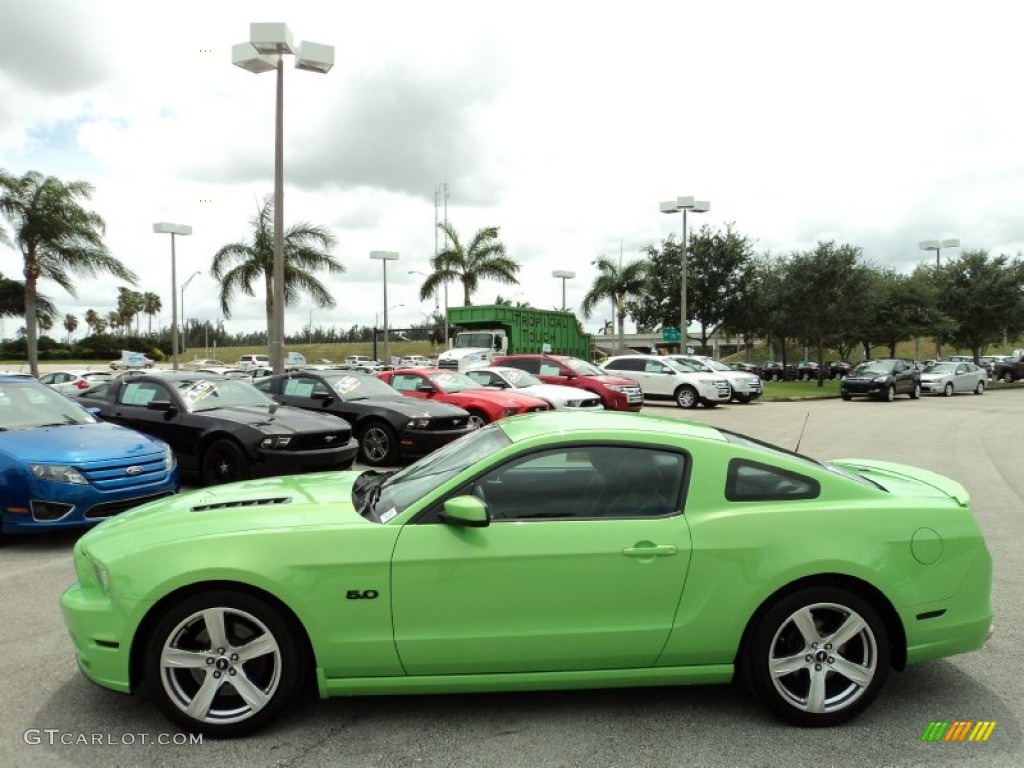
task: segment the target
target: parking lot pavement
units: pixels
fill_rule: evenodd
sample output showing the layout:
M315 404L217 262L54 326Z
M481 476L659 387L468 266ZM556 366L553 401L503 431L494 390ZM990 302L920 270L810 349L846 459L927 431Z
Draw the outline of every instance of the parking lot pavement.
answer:
M995 560L996 634L982 651L915 667L891 677L879 699L862 717L839 729L792 729L770 718L736 686L448 696L405 696L303 701L273 729L246 740L156 744L181 738L145 697L127 697L94 687L79 674L57 606L58 595L73 578L69 554L75 536L40 537L9 542L0 547L0 676L4 716L0 720L0 766L289 766L501 766L768 766L865 768L871 766L1014 766L1024 765L1024 600L1024 473L1020 469L1024 446L1024 392L1009 390L974 397L899 399L893 403L862 401L762 402L683 412L672 405L644 410L704 421L793 448L817 458L864 457L911 463L949 475L966 485ZM934 720L991 720L998 725L985 743L922 743L922 731ZM828 537L828 520L823 519L820 534Z

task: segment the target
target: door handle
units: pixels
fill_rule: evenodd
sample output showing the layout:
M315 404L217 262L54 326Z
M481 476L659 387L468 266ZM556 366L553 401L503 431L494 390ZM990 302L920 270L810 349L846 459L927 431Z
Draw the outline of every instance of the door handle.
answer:
M677 554L677 547L673 545L655 545L651 546L646 546L628 547L623 549L622 553L627 556L636 557L642 557L670 556Z

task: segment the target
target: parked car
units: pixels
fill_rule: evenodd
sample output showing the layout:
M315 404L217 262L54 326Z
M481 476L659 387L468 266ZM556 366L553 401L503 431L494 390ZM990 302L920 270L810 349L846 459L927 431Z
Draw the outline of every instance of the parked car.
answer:
M1010 358L1010 356L1004 355L985 355L979 357L979 366L985 369L990 379L994 377L994 373L995 365Z
M182 367L187 370L193 370L211 368L224 368L229 367L228 364L217 359L209 358L205 358L201 359L195 359L184 363Z
M137 363L133 362L125 362L125 359L121 358L110 361L109 368L113 370L152 369L155 365L155 361L145 356L140 356Z
M735 369L721 361L706 356L688 355L669 355L667 358L693 366L702 371L727 380L731 389L731 399L743 403L748 403L759 398L763 393L763 382L759 375L755 373Z
M179 491L179 479L174 454L163 441L113 424L102 423L78 403L28 376L0 376L0 497L0 538L5 534L38 532L53 529L91 525L138 505Z
M1024 379L1024 350L1015 350L1013 355L1007 356L1002 360L994 363L993 370L993 378L999 379L1008 384Z
M988 374L984 369L971 363L942 361L933 363L921 371L921 387L923 392L928 393L942 394L948 397L958 392L972 392L979 395L984 393Z
M802 360L797 362L795 366L796 378L803 381L817 380L819 376L820 366L817 361L809 360Z
M656 355L640 355L612 356L602 365L605 371L634 380L641 388L646 399L672 399L680 408L691 409L701 404L710 408L729 401L731 397L731 388L726 378L703 372L693 366Z
M430 360L426 357L421 355L411 355L400 358L398 365L398 368L412 368L431 367Z
M98 408L103 420L127 426L165 440L173 448L183 472L197 473L206 485L254 477L348 468L354 461L358 446L347 421L327 414L314 415L297 408L282 406L244 380L189 373L166 372L160 376L146 375L115 379L75 398L84 406Z
M639 411L643 405L644 393L634 379L609 374L591 363L574 357L558 355L524 354L499 357L493 361L492 365L516 368L534 374L544 383L572 386L598 394L606 410Z
M547 384L532 374L515 368L494 366L466 370L466 375L484 386L507 390L539 398L549 403L556 410L602 410L603 406L600 397L596 394L587 390L563 385Z
M249 354L242 355L236 363L235 367L245 370L256 368L272 368L269 356L264 354Z
M774 361L768 361L762 365L762 378L767 381L795 380L797 376L796 368L794 364L788 363L784 365L780 362Z
M829 361L827 364L827 374L830 379L841 379L848 375L856 367L854 363L847 361Z
M868 396L891 401L899 394L906 394L912 399L919 399L922 390L920 369L912 361L904 359L887 359L870 360L859 364L853 370L841 383L840 392L843 400L849 400L855 396Z
M734 362L729 364L730 368L735 371L752 374L762 378L762 367L756 363L744 362Z
M300 371L259 379L254 386L278 402L310 411L332 414L345 419L353 428L359 444L359 455L362 461L370 466L391 465L402 459L423 456L472 430L468 412L461 408L440 402L407 398L386 383L369 374L346 371Z
M488 388L461 373L449 370L424 368L420 369L404 369L379 373L377 377L389 384L404 395L454 405L468 412L471 424L476 427L507 417L530 412L548 410L552 407L545 401L531 396Z
M110 380L114 375L108 371L72 370L56 371L44 374L39 377L40 382L63 394L71 394L84 391L97 384Z
M397 473L330 473L234 484L192 492L137 509L85 535L74 548L75 580L60 601L80 671L101 686L132 694L140 688L178 728L226 737L252 733L289 712L302 685L316 674L322 695L559 689L742 682L775 715L799 726L835 726L864 712L883 689L890 671L983 647L992 629L992 558L963 485L933 472L879 460L851 459L824 463L709 425L638 414L550 412L497 422L467 435Z

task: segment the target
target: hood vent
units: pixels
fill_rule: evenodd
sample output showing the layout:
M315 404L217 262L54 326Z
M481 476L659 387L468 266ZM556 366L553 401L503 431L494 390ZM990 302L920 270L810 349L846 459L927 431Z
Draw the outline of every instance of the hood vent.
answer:
M272 498L253 499L217 502L197 505L192 507L191 511L196 512L202 512L220 509L235 508L245 508L287 504L291 501L290 497L270 497Z

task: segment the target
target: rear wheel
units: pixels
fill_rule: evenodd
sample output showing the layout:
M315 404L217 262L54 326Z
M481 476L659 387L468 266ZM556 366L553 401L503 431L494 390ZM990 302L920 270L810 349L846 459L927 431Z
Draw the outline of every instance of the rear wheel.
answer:
M239 481L250 477L250 466L249 461L239 446L230 440L220 439L210 444L204 452L201 464L201 473L204 481L208 484L219 484Z
M694 409L699 403L699 397L697 391L691 386L685 385L679 387L674 394L674 399L679 407L685 409Z
M780 376L778 372L773 372L771 376L771 380L774 382L778 382L780 380Z
M740 661L747 684L762 701L781 718L802 726L831 726L853 718L867 707L883 687L889 671L890 649L886 627L874 607L856 593L837 586L814 586L797 591L781 599L759 618L744 646Z
M1013 373L1010 371L1005 371L1002 376L1003 383L1010 384L1014 382Z
M921 395L921 387L920 383L915 382L912 390L910 395L911 399L919 399Z

